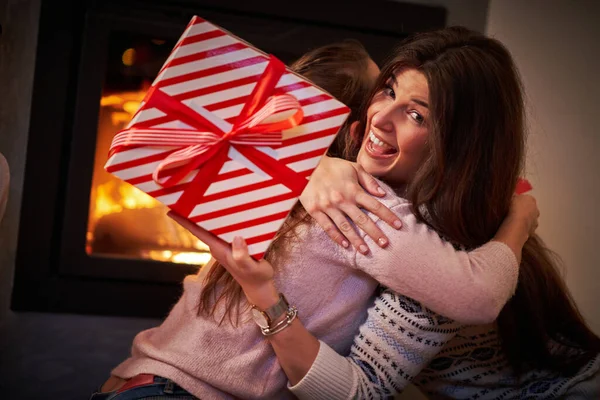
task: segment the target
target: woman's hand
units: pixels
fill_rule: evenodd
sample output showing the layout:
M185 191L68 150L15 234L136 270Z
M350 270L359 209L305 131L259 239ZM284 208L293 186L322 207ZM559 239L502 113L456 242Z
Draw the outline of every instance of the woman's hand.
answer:
M538 226L538 221L540 213L535 199L532 195L522 194L513 196L509 211L494 238L496 240L504 243L511 248L517 259L518 263L521 263L522 248L531 235L533 235Z
M398 229L403 225L397 216L380 202L369 194L383 197L385 193L373 177L357 164L344 160L325 156L313 173L308 184L300 197L300 201L306 210L333 240L344 247L348 247L350 243L363 254L368 253L368 247L349 222L349 218L377 243L382 247L388 246L388 239L370 218L359 207L366 209L376 215L391 226Z
M525 224L525 228L529 236L533 235L538 226L538 221L540 214L536 200L533 196L525 194L513 196L507 219L511 219L521 221Z
M168 216L185 228L209 247L211 254L232 276L240 285L250 303L255 305L261 309L268 309L279 300L279 295L274 282L274 270L271 264L265 260L256 261L249 254L247 245L241 237L235 237L231 246L222 240L187 219L180 216L172 211L169 211Z

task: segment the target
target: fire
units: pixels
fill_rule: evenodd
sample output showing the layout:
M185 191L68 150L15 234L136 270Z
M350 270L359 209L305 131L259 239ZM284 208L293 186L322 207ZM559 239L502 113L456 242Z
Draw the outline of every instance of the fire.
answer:
M175 263L197 265L206 265L211 257L210 253L190 252L173 252L168 250L166 251L150 251L148 254L150 258L154 260L174 262Z
M96 189L95 202L95 206L93 210L93 219L96 221L106 215L122 212L125 209L136 209L162 207L162 204L155 199L133 186L120 181L115 178L106 183L99 185Z
M168 209L155 199L133 186L121 181L104 171L103 166L106 159L107 149L115 133L124 127L138 109L145 94L145 89L137 92L126 92L102 96L101 102L96 155L91 195L86 248L89 254L108 254L126 257L135 257L167 262L188 264L202 266L211 259L208 247L186 230L166 216Z

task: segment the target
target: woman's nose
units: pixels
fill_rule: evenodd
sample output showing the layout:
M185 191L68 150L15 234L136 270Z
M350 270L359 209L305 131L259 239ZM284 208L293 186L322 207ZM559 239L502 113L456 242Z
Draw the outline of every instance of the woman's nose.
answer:
M385 106L380 109L373 115L372 120L372 125L376 127L379 131L392 132L394 128L394 123L393 119L395 107L391 106Z

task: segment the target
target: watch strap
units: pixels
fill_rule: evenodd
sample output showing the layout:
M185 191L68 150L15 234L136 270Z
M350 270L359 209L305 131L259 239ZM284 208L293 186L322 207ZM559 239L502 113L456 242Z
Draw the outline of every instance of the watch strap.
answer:
M275 304L267 309L262 311L268 316L271 323L289 311L289 304L287 300L283 294L279 294L279 301Z

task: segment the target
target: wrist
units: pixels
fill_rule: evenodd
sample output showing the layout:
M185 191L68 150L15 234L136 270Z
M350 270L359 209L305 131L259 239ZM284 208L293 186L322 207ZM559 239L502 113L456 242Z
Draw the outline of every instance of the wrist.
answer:
M259 286L244 289L248 302L253 305L262 310L266 310L275 304L279 301L279 293L275 285L274 281L271 280L264 284Z
M526 219L518 217L513 215L509 215L503 222L500 227L494 239L504 242L518 240L520 247L528 240L530 228L528 223Z

